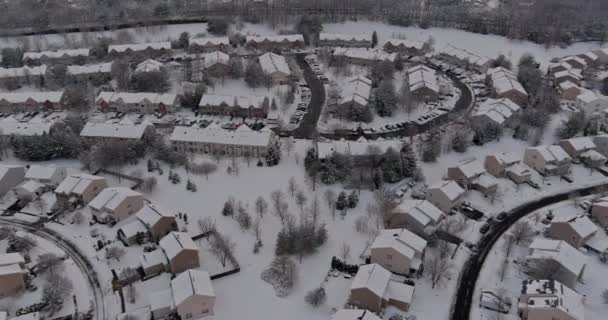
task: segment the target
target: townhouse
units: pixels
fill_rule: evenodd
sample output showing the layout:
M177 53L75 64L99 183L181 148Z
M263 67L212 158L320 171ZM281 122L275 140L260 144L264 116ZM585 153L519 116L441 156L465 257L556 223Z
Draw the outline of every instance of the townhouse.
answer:
M419 271L421 268L427 241L414 233L406 229L386 229L381 231L370 246L370 255L371 263L377 264L394 273L403 275L407 275Z
M559 175L569 175L572 159L561 146L553 145L550 146L545 146L531 147L527 148L524 154L524 163L537 171L542 175L548 176Z
M259 57L259 62L261 66L262 70L266 75L270 76L274 84L284 84L288 82L291 72L288 64L284 56L279 55L271 52L268 52Z
M89 204L94 217L98 222L105 223L110 223L119 222L136 213L144 206L144 198L142 194L125 187L113 187L103 189Z
M95 102L101 112L122 112L153 113L159 112L162 113L170 113L175 112L179 105L179 100L176 94L167 93L159 94L161 93L143 92L134 93L126 92L113 92L101 91L95 101Z
M270 105L268 98L263 96L247 96L204 94L199 103L199 112L203 114L212 115L219 115L254 118L267 118Z
M363 47L367 48L371 47L372 42L370 34L346 34L324 33L320 33L318 38L317 45L320 47Z
M495 93L495 97L500 98L507 98L515 103L519 106L522 107L526 105L528 101L528 95L526 91L518 80L514 72L502 67L496 67L498 68L489 69L486 75L491 82Z
M63 103L64 101L64 91L48 91L46 92L8 92L0 93L0 112L8 113L19 112L42 111L53 111L62 110L64 107Z
M73 174L65 178L57 187L54 192L55 192L59 206L63 208L72 207L74 208L80 205L86 205L91 201L104 189L108 187L107 179L103 177L82 173L84 174Z
M513 119L520 113L521 107L506 97L499 99L488 99L478 104L473 111L471 117L471 122L473 126L480 128L488 125L503 126L509 126Z
M413 56L420 56L425 54L425 46L424 42L401 39L390 39L386 41L383 47L384 51L391 53L397 53L404 57Z
M417 101L425 102L432 101L436 101L439 97L439 87L435 70L421 64L422 65L415 66L407 70L407 76L410 96Z

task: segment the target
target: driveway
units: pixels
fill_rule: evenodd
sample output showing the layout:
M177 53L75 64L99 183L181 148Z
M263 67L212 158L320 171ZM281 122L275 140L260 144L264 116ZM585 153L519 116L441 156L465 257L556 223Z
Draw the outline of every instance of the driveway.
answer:
M322 108L325 102L325 89L323 84L317 77L305 59L306 54L297 54L295 57L298 64L303 72L303 76L311 91L311 98L308 111L304 116L298 127L292 132L292 136L299 138L313 139L317 133L317 123L321 114Z

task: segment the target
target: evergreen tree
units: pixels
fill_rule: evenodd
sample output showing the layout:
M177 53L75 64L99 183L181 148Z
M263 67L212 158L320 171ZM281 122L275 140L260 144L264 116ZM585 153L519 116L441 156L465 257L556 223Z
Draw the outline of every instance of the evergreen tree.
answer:
M262 86L264 82L264 74L259 63L255 61L251 61L248 65L245 72L245 81L250 88L256 88Z
M275 99L273 97L271 104L271 110L275 111L278 110L277 104Z
M193 192L196 192L197 190L197 188L195 184L189 179L188 178L186 186L186 190Z
M234 214L234 208L231 201L226 201L223 208L222 213L222 215L227 216L233 216Z
M252 222L251 216L249 214L246 210L242 209L240 209L238 214L237 217L237 223L238 221L240 227L243 231L246 230L250 229Z
M409 143L404 143L400 151L401 169L403 177L412 177L416 171L417 165L417 160L414 151Z
M372 40L371 47L374 48L377 46L378 42L378 36L376 31L374 29L372 36Z
M343 211L347 209L348 207L348 203L346 193L343 191L341 191L340 194L339 194L335 204L337 210Z
M273 145L269 147L265 157L267 166L273 166L277 165L280 161L281 157L280 151L277 145Z
M235 78L240 78L243 76L244 70L242 59L238 57L231 57L229 61L229 68L230 66L229 73L230 77Z
M422 156L422 160L426 162L434 162L439 156L441 152L442 140L443 139L441 131L436 128L434 128L428 132L425 137L420 140L419 150L421 150Z
M398 182L402 180L401 158L394 149L390 148L385 152L380 168L382 173L383 181L386 181L390 183L394 183Z
M379 88L376 92L376 108L378 115L383 117L387 116L391 116L394 110L396 109L398 100L392 80L383 80L380 84Z
M347 204L350 209L353 209L357 207L359 200L358 194L355 189L349 195L347 200Z
M453 134L451 144L452 149L457 152L462 153L466 152L469 146L469 131L464 129L460 130L458 130Z

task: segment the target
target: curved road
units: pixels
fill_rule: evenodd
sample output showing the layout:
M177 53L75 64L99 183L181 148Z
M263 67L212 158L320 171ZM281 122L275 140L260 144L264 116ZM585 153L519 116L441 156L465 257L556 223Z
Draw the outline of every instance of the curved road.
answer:
M85 274L92 294L93 294L93 320L105 320L105 305L103 299L103 293L100 287L98 279L93 267L87 258L70 242L54 231L47 229L42 226L35 225L28 223L12 220L0 217L0 225L8 226L28 232L52 242L65 251L68 256L74 261L83 274Z
M298 128L292 131L292 135L298 138L302 138L313 139L317 132L317 123L321 114L322 108L325 102L325 89L323 84L313 71L308 63L305 59L306 54L296 54L296 61L301 69L303 70L303 76L311 91L311 99L309 103L309 111L304 116Z
M558 194L553 195L524 204L510 211L506 219L500 222L493 224L488 232L479 241L477 247L478 251L469 257L461 272L461 277L459 281L459 285L453 305L451 320L469 320L470 312L477 280L487 256L492 247L507 230L520 219L533 212L544 207L575 197L587 196L601 192L606 190L608 183L604 183L599 185L581 188Z

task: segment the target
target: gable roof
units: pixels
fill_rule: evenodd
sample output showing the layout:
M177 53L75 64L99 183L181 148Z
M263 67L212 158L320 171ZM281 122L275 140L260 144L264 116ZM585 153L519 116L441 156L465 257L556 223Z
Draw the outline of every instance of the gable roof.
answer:
M483 102L477 106L473 113L473 116L480 116L485 115L497 124L502 124L513 116L517 112L521 109L519 105L507 98L497 99L489 99Z
M229 63L230 56L227 54L220 51L213 51L215 52L206 53L202 55L204 60L202 65L206 68L219 63L220 64L228 65Z
M424 87L430 89L435 92L439 92L439 86L437 82L435 70L428 67L428 66L420 64L411 68L407 70L408 80L410 91L414 91Z
M214 290L210 278L209 273L205 271L196 269L190 269L180 274L170 282L175 306L178 306L192 296L198 296L215 297Z
M331 140L317 143L317 151L319 159L324 159L330 157L334 153L356 156L363 156L368 155L369 148L378 148L382 154L390 148L397 152L400 150L402 142L398 140L394 139L387 140L379 138L376 140L367 140L363 138L356 141L340 140Z
M571 159L569 155L565 152L565 150L559 146L555 145L548 146L528 147L525 151L531 150L535 150L539 152L546 162L559 162Z
M107 180L103 177L87 174L72 174L64 179L58 186L55 190L56 193L69 195L70 194L74 194L81 195L88 187L92 183L95 181Z
M36 60L40 59L44 57L51 58L73 57L82 56L88 58L90 50L87 48L80 49L68 49L53 51L29 52L25 52L22 59L25 60L29 59L32 60Z
M87 122L79 135L83 137L102 138L112 138L135 139L141 139L144 135L146 131L151 125L148 123L144 123L136 125L123 124L119 123L103 123Z
M428 190L432 190L435 189L440 191L451 201L455 200L465 193L465 190L460 187L456 182L452 181L442 181L429 187Z
M110 73L112 66L112 62L105 63L94 64L84 65L73 65L67 66L67 73L73 75L89 74L98 73Z
M200 128L195 126L187 127L176 127L170 137L170 141L175 142L193 142L219 144L230 145L256 146L261 147L265 147L269 145L274 135L272 132L264 131L256 131L249 129L244 123L236 130L225 130L221 128L213 128L211 125L206 128Z
M483 174L486 172L485 168L481 160L474 159L460 164L454 168L458 168L467 179L471 179Z
M445 215L442 211L427 200L416 200L404 199L398 206L393 209L393 212L406 213L419 222L422 226L426 226L430 224L430 223L435 224L439 222L439 220Z
M324 41L337 41L335 40L344 41L355 41L360 42L367 41L371 42L371 35L369 34L346 34L326 33L320 33L319 36L319 40Z
M175 218L175 213L165 208L152 203L150 203L145 205L136 213L136 217L144 224L149 227L156 225L161 219L166 217L171 218Z
M340 99L339 103L342 104L350 102L356 102L364 106L368 104L369 99L371 91L371 80L361 75L359 75L347 79L343 82L345 83L340 94Z
M527 91L523 87L517 79L517 77L514 72L503 67L496 67L498 68L489 69L487 73L490 77L492 81L493 86L497 94L501 94L509 91L514 90L522 94L527 95Z
M101 210L105 209L113 211L129 197L136 196L144 196L140 193L125 187L111 187L103 190L89 203L89 206L97 210Z
M165 253L168 259L171 260L174 258L184 250L194 250L198 251L198 248L190 236L186 233L173 231L168 234L159 241L159 246Z
M381 266L377 264L368 264L360 266L358 271L351 286L351 291L357 289L367 289L379 297L383 297L387 289L391 276L391 272Z
M467 50L455 47L448 43L443 49L443 53L459 60L466 61L471 64L477 66L483 66L488 64L493 60L489 58L472 52Z
M31 165L27 171L25 175L25 179L31 179L46 180L50 179L60 170L65 170L65 168L52 166L42 165Z
M387 61L394 62L397 58L397 53L389 53L379 50L375 49L359 48L347 48L339 47L334 50L333 55L338 56L344 56L349 58L365 60L372 61Z
M576 249L566 242L562 240L555 240L540 238L538 237L533 240L529 247L531 252L528 258L531 259L550 259L555 261L568 271L577 276L581 274L586 264L586 259L584 254Z
M587 217L574 214L571 215L556 217L551 221L552 224L557 223L565 223L569 224L574 232L578 234L581 238L585 238L593 234L600 229Z
M372 249L387 248L392 248L404 256L412 260L417 256L422 255L422 253L426 247L427 241L408 230L403 228L404 229L389 229L381 230L379 235L375 239L370 248Z
M385 45L390 44L394 46L403 46L407 48L413 48L419 50L421 50L424 46L424 42L420 41L416 41L403 39L388 39L385 44Z
M30 76L44 76L47 71L47 65L41 65L39 66L25 66L17 68L0 68L0 78L14 78Z
M146 59L146 60L137 65L136 70L135 68L135 73L146 72L153 72L158 71L163 67L162 63L156 60L152 59Z
M31 100L37 103L43 103L47 101L53 103L59 103L62 99L65 91L38 91L36 92L6 92L0 93L0 101L4 100L9 103L13 103L17 104L24 103Z
M171 42L156 42L154 43L146 43L132 44L110 45L108 48L108 52L114 51L119 53L121 52L125 52L129 50L134 51L143 51L149 48L151 49L158 50L164 49L167 50L171 50Z
M291 75L290 69L286 60L283 56L270 52L268 52L259 57L260 64L263 71L268 74L272 74L276 72L280 72L287 75Z
M303 35L299 34L294 34L292 35L273 35L251 36L247 36L246 39L247 44L251 42L255 43L267 41L270 42L304 42L304 40Z
M225 45L229 45L229 38L227 37L205 37L201 38L192 38L188 41L190 46L196 45L201 46L214 46Z

